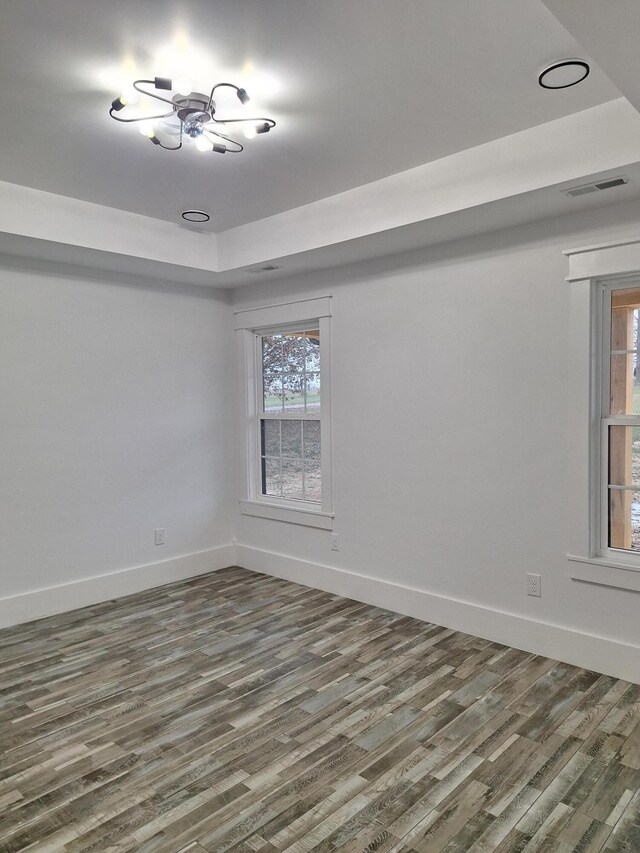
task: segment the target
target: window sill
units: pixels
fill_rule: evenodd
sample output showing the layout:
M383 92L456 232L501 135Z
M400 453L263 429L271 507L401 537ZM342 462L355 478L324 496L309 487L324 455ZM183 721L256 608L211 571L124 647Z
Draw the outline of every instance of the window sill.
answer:
M569 563L569 574L572 579L585 582L622 589L640 592L640 566L626 564L622 562L614 562L609 559L598 557L583 557L569 554L567 556Z
M243 500L239 501L241 514L247 515L327 530L333 530L334 514L302 508L298 508L254 501Z

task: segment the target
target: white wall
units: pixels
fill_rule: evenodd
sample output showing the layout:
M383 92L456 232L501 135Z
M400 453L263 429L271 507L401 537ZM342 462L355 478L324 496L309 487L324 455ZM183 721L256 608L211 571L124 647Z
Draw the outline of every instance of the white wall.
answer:
M238 563L279 574L553 656L640 679L639 594L573 581L568 577L566 505L572 498L567 478L567 389L569 294L562 248L639 233L638 207L630 207L526 227L410 255L346 267L298 280L237 291L236 308L313 295L332 294L332 390L335 527L340 539L340 552L331 552L329 532L238 514ZM542 598L526 596L525 573L542 574Z
M207 288L170 285L59 268L4 258L0 265L0 622L11 622L61 610L232 563L232 517L228 489L234 475L227 450L231 439L230 400L234 392L231 318L225 295ZM166 545L154 546L154 528L165 528ZM151 564L148 569L112 574ZM107 574L101 582L86 580ZM55 588L40 595L33 591Z
M525 648L640 681L639 594L570 580L567 563L567 504L572 498L567 475L567 381L569 302L562 248L639 235L640 206L628 206L511 230L402 256L392 257L236 291L233 301L239 307L332 293L334 498L340 552L331 552L328 532L238 514L237 478L233 323L227 299L211 289L162 284L3 258L0 275L0 624L19 622L228 565L234 562ZM525 572L542 574L542 599L525 596ZM153 546L155 527L166 529L166 546Z

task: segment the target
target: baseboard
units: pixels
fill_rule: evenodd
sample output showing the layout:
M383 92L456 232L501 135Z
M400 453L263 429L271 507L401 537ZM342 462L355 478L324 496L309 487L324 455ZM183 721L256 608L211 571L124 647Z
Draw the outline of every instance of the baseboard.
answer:
M121 570L6 597L0 598L0 628L18 624L123 596L221 569L235 564L235 549L233 543L223 546L185 555L168 560Z
M345 570L297 559L244 545L236 544L236 562L239 566L340 595L527 651L640 684L640 646L623 643L606 637L584 633L559 625L542 622L514 614Z

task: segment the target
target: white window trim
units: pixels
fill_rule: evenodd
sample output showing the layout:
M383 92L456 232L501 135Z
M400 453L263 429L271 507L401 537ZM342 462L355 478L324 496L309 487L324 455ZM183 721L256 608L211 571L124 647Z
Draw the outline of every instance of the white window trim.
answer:
M640 591L640 560L615 549L600 549L601 487L601 456L600 452L602 407L601 398L603 359L603 285L612 282L621 287L640 277L640 240L609 243L566 251L569 261L570 271L567 279L570 283L570 337L568 402L569 406L569 490L568 503L569 547L567 555L570 575L574 580L631 590Z
M331 438L331 297L324 297L240 310L236 312L236 329L241 392L240 414L242 426L240 508L242 514L329 530L333 529ZM294 325L306 325L311 322L319 324L321 346L320 379L322 392L321 421L322 446L321 450L322 500L320 504L265 496L260 493L259 457L258 398L260 381L255 337L266 330Z

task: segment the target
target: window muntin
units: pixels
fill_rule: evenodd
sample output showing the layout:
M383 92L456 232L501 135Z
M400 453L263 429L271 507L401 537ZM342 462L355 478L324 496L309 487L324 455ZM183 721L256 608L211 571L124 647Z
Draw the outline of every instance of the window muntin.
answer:
M320 330L312 326L308 328L282 329L259 333L256 337L260 383L257 412L259 424L260 461L259 496L318 505L322 503L321 425Z
M640 375L638 354L640 349L640 288L636 286L623 287L612 285L603 285L605 304L603 314L604 323L603 370L601 433L601 474L603 483L601 511L601 550L603 554L610 550L640 553Z

